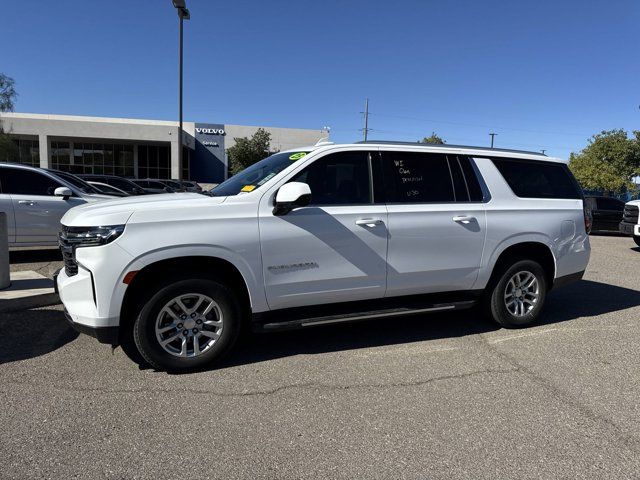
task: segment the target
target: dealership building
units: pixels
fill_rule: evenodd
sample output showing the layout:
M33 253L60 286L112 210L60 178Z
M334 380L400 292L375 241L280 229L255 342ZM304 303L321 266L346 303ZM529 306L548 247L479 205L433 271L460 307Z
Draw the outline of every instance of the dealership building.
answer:
M142 178L178 178L178 122L170 121L21 113L0 113L0 127L12 137L18 148L16 158L4 159L38 167L58 169L74 173L112 174L125 177ZM183 178L205 183L219 183L227 177L228 166L227 149L235 145L235 138L250 137L261 127L271 134L271 151L279 151L312 145L329 136L328 130L299 129L234 125L215 123L183 122Z

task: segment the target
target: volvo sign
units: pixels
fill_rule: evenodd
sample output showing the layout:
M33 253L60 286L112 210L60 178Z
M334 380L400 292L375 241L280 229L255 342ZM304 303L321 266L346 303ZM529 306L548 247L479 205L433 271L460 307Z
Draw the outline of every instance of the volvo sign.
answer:
M202 134L215 135L225 135L225 133L224 129L220 128L211 128L195 127L196 133Z
M195 126L196 154L201 160L198 165L194 165L194 178L205 180L210 183L219 181L227 178L227 163L225 151L225 138L226 132L223 124L217 124L197 123Z

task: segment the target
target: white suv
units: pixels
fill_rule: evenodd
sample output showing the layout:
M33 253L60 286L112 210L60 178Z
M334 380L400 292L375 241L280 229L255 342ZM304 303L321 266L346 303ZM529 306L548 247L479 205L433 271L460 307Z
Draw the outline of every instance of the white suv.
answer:
M621 233L632 236L636 244L640 248L640 200L636 200L625 203L622 222L619 225L619 229Z
M590 255L581 190L564 162L540 154L473 147L431 146L393 142L373 142L340 145L328 144L274 154L217 186L210 197L192 193L136 197L74 208L64 216L60 240L66 265L57 278L57 287L73 326L111 345L133 342L142 356L156 369L185 370L209 364L231 348L244 325L263 331L417 313L463 309L479 304L498 323L507 327L527 325L539 316L549 289L582 277Z

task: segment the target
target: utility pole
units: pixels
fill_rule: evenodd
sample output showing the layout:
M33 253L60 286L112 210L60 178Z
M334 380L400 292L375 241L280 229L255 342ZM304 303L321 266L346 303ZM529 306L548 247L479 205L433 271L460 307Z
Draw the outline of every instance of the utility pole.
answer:
M362 129L364 136L364 141L366 142L368 137L368 133L370 130L368 127L368 118L369 114L368 107L369 100L366 97L365 104L365 111L360 113L364 113L364 128Z
M541 152L544 156L544 153L545 155L546 149L542 149Z
M489 134L491 137L491 147L493 150L494 146L494 137L498 134L494 133L489 133Z

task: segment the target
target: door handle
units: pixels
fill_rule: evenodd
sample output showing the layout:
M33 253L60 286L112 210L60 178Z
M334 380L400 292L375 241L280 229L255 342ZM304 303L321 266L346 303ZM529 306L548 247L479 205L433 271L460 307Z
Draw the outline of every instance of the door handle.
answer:
M476 220L476 218L472 216L463 215L453 216L452 220L457 223L468 224Z
M28 200L22 200L18 201L19 206L20 205L24 205L33 206L37 204L37 202L36 201Z
M371 228L375 226L380 225L384 223L381 219L367 218L363 218L365 219L359 219L355 221L356 225L361 226L366 226Z

